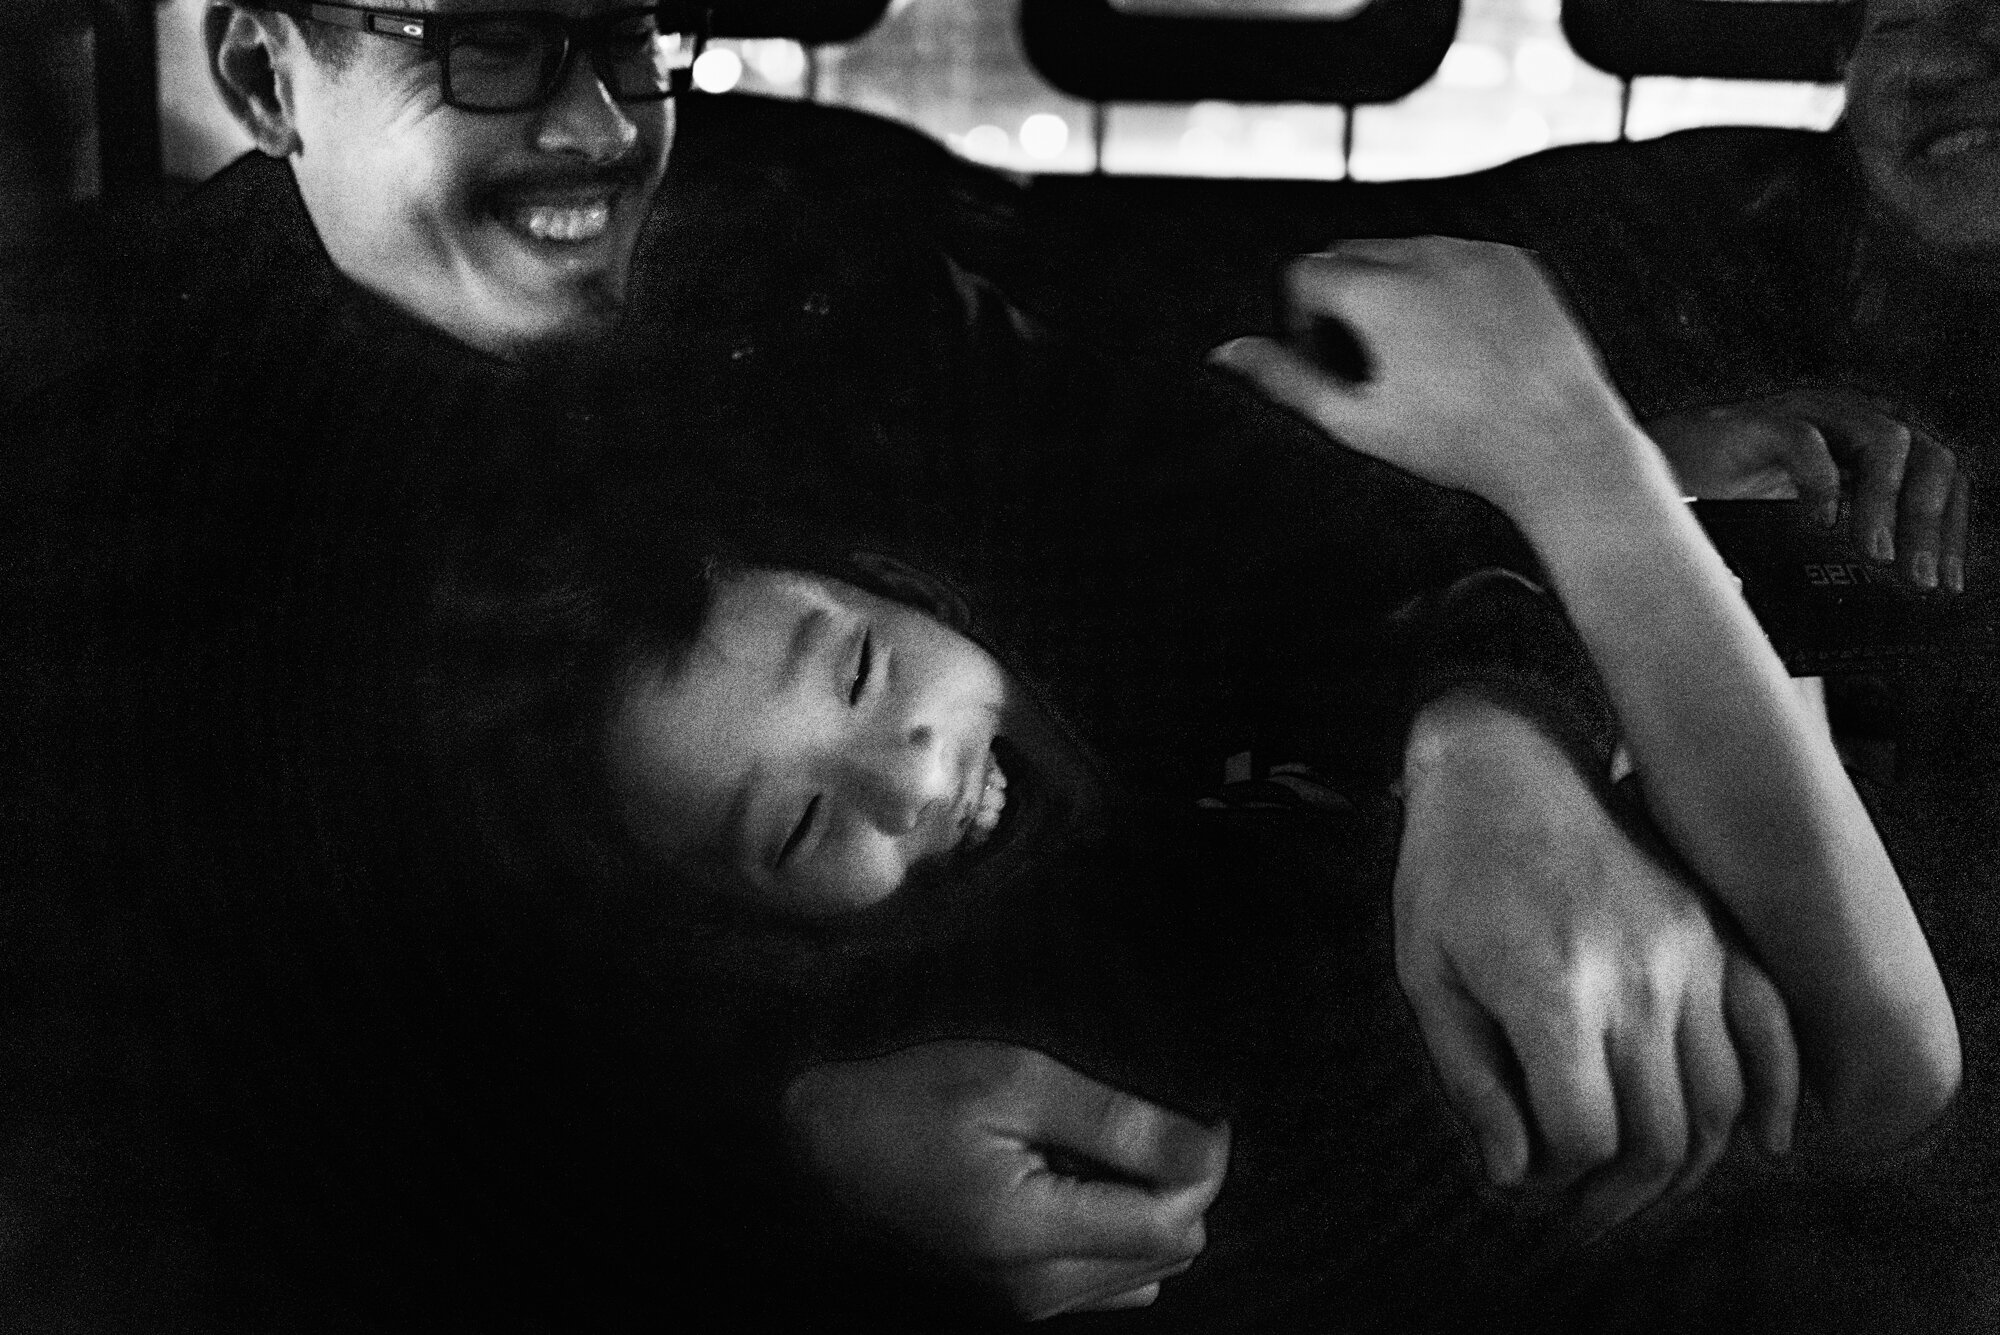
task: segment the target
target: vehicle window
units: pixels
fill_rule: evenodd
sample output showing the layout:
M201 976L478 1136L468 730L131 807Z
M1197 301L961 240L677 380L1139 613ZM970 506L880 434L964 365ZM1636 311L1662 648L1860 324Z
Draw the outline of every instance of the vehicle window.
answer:
M1099 109L1046 86L1022 55L1012 6L985 0L902 0L862 40L824 52L824 97L918 125L972 159L1022 171L1089 171L1101 164L1094 136L1102 132L1101 167L1107 172L1218 176L1390 179L1449 175L1493 165L1555 145L1619 138L1621 117L1628 137L1644 138L1703 125L1733 124L1825 129L1838 117L1838 85L1641 77L1626 84L1578 59L1560 28L1560 0L1464 0L1457 36L1433 79L1401 102L1354 109L1351 133L1345 109L1327 105L1115 104ZM1223 0L1116 0L1121 9L1204 17ZM1232 14L1253 3L1297 12L1309 0L1227 0ZM1316 8L1361 9L1351 0L1310 0Z
M1711 125L1771 125L1794 128L1827 129L1838 119L1843 103L1843 90L1836 84L1673 78L1640 78L1633 81L1627 136L1636 139L1655 137L1683 129ZM1767 2L1763 0L1738 0L1743 3Z
M1016 170L1082 172L1093 168L1093 105L1053 90L1029 64L1021 48L1013 4L982 0L898 0L872 32L856 42L828 50L823 54L824 98L914 124L975 160Z
M1651 137L1695 126L1728 124L1826 129L1840 114L1840 89L1832 84L1642 77L1626 82L1584 63L1572 49L1560 25L1560 0L1463 0L1457 35L1431 80L1398 102L1348 110L1322 104L1095 104L1057 92L1034 70L1021 50L1014 4L987 0L895 0L881 21L858 41L812 48L777 38L715 42L695 72L700 88L824 100L917 125L968 158L1012 170L1249 177L1394 179L1443 176L1487 167L1555 145L1614 139ZM199 179L249 146L213 101L196 38L203 0L171 0L160 12L164 165L173 174ZM1129 12L1188 17L1255 11L1274 17L1327 18L1364 9L1369 0L1116 0Z
M1621 82L1578 59L1560 30L1558 0L1464 0L1457 34L1433 80L1399 103L1357 108L1351 176L1375 180L1444 176L1488 167L1556 145L1616 139L1619 133Z
M781 38L714 40L697 60L692 72L697 88L712 94L740 92L790 98L813 98L814 59L812 53L799 42Z

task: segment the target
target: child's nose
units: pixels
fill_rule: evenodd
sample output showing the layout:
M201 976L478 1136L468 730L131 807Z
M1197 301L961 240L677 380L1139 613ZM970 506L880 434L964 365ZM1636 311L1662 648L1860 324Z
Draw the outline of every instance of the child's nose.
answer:
M864 817L886 834L905 835L917 829L937 805L951 801L950 783L939 738L928 726L889 729L863 740L850 755L847 772L853 798Z

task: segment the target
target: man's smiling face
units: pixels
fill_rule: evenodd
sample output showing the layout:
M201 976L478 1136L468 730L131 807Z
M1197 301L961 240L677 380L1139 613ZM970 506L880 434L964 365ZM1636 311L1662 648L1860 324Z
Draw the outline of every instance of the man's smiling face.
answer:
M347 61L313 59L299 47L274 72L288 90L297 146L290 159L309 212L335 264L353 280L473 347L506 357L538 345L586 337L609 326L623 300L634 246L667 161L673 134L672 102L615 102L582 52L549 102L526 112L476 113L444 105L439 62L413 45L356 34ZM630 5L624 0L411 0L398 8L448 13L528 7L589 16Z
M2000 259L2000 0L1868 0L1865 28L1848 65L1846 120L1874 201L1929 246L1954 255Z

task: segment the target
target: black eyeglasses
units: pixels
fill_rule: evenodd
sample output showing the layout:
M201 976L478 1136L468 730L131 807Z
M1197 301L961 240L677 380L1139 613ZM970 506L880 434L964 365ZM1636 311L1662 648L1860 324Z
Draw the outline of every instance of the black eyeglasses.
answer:
M311 0L257 0L262 8L416 45L440 62L444 104L471 112L519 112L545 105L564 83L579 51L586 52L609 95L621 102L657 101L679 95L691 85L691 69L705 42L705 15L688 5L658 4L621 8L581 19L539 10L409 12Z

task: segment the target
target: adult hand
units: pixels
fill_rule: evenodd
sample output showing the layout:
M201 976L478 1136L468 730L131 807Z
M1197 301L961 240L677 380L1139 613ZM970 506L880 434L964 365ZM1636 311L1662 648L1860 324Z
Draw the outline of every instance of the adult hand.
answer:
M1533 724L1468 692L1432 704L1418 721L1408 753L1406 822L1395 883L1397 969L1448 1097L1469 1123L1493 1181L1571 1190L1587 1226L1607 1229L1663 1197L1696 1185L1718 1159L1741 1116L1773 1154L1787 1149L1799 1088L1798 1056L1784 1005L1761 968L1721 940L1697 890L1605 808L1603 790Z
M1812 505L1823 523L1831 525L1837 516L1843 477L1853 485L1853 526L1871 559L1898 562L1906 578L1919 587L1962 591L1969 505L1968 480L1952 451L1857 391L1822 385L1744 402L1690 410L1651 420L1643 426L1662 449L1687 493L1715 499L1771 499L1796 496Z
M979 1285L1022 1318L1147 1305L1156 1298L1162 1281L1184 1271L1205 1246L1203 1215L1222 1184L1229 1143L1227 1128L1211 1128L1090 1079L1036 1051L1001 1043L953 1040L926 1043L884 1056L815 1066L790 1085L784 1100L785 1125L808 1172L842 1207L905 1246Z
M1246 377L1272 398L1352 447L1445 486L1473 491L1520 520L1536 505L1576 488L1588 469L1616 465L1621 479L1635 466L1658 470L1660 485L1670 485L1656 451L1640 433L1539 266L1527 252L1493 244L1433 238L1349 242L1294 262L1286 276L1295 346L1264 338L1237 339L1214 350L1211 360ZM1313 332L1331 320L1358 343L1358 377L1339 375L1298 348L1327 342Z

